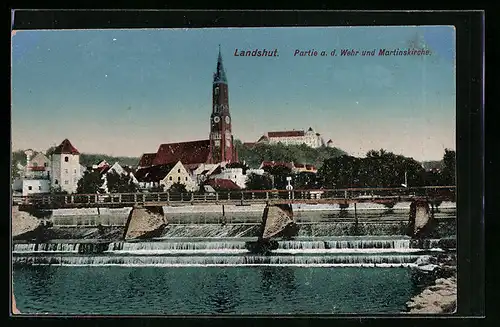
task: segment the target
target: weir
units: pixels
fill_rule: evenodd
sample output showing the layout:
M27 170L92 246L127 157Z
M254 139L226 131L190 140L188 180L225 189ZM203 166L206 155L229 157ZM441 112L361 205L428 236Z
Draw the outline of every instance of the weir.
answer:
M363 239L359 238L345 239L340 238L324 240L309 240L277 241L276 249L272 250L268 255L256 255L249 252L247 248L248 240L225 240L221 241L213 240L173 242L164 241L146 242L122 242L104 243L96 245L87 243L77 244L15 244L13 250L14 264L29 265L109 265L138 266L185 266L210 265L214 266L269 265L321 265L332 266L355 265L386 265L390 266L413 265L424 255L441 250L433 247L439 245L439 240L429 240L429 248L414 248L410 238L383 238ZM93 245L92 249L86 248Z

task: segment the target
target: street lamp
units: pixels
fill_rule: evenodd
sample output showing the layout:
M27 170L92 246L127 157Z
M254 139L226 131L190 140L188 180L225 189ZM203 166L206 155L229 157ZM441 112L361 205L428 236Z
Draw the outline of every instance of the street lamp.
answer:
M289 192L289 200L291 197L291 191L293 190L293 186L291 184L292 177L288 176L286 178L287 181L286 190L290 191Z

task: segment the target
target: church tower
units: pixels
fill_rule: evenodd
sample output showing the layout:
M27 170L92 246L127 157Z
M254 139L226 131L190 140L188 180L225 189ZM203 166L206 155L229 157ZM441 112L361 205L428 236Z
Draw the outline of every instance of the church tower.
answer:
M211 163L218 163L225 162L229 163L237 161L237 155L233 144L232 123L229 108L228 85L225 71L223 66L222 57L219 45L219 51L216 71L213 77L212 96L213 100L212 105L212 113L210 119L210 159Z

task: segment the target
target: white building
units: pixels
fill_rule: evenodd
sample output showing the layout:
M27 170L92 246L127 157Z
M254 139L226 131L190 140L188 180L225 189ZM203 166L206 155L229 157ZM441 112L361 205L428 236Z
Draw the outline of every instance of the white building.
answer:
M101 180L102 178L103 183L101 187L104 191L106 193L110 192L109 191L107 187L107 175L110 173L115 173L119 175L125 175L129 177L134 184L139 184L138 180L137 180L132 172L124 168L117 162L116 162L111 166L109 166L105 160L98 165L94 165L95 169L98 169L101 175L102 175Z
M74 148L68 139L65 139L59 146L55 148L51 155L51 186L55 188L59 187L64 191L71 193L75 193L77 189L77 185L78 181L81 177L81 166L79 161L80 153L75 147Z
M241 168L223 168L220 173L211 175L209 179L223 179L230 180L235 183L238 187L243 188L247 187L246 186L247 175L243 175L243 169Z
M276 144L281 143L285 145L298 145L305 144L310 147L314 148L318 148L325 145L324 141L320 134L315 132L311 127L306 131L302 130L280 131L268 132L267 135L262 136L257 142L258 143Z
M36 153L31 149L25 151L26 157L26 166L18 165L17 168L20 169L20 178L13 181L12 188L15 194L17 194L25 196L33 194L50 192L50 160L42 153Z

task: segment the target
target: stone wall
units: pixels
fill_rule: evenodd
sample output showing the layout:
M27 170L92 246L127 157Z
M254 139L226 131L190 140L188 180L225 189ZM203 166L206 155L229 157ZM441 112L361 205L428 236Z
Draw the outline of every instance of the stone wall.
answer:
M163 209L160 205L155 207L136 207L132 209L129 215L125 229L124 238L125 240L146 238L150 237L154 237L158 234L159 236L167 224Z
M23 237L23 235L34 232L38 230L42 227L42 221L36 217L27 212L19 211L18 206L12 206L12 234L13 238Z
M292 208L288 205L271 205L264 208L263 221L263 226L262 239L268 239L277 236L281 234L287 229L294 224Z

